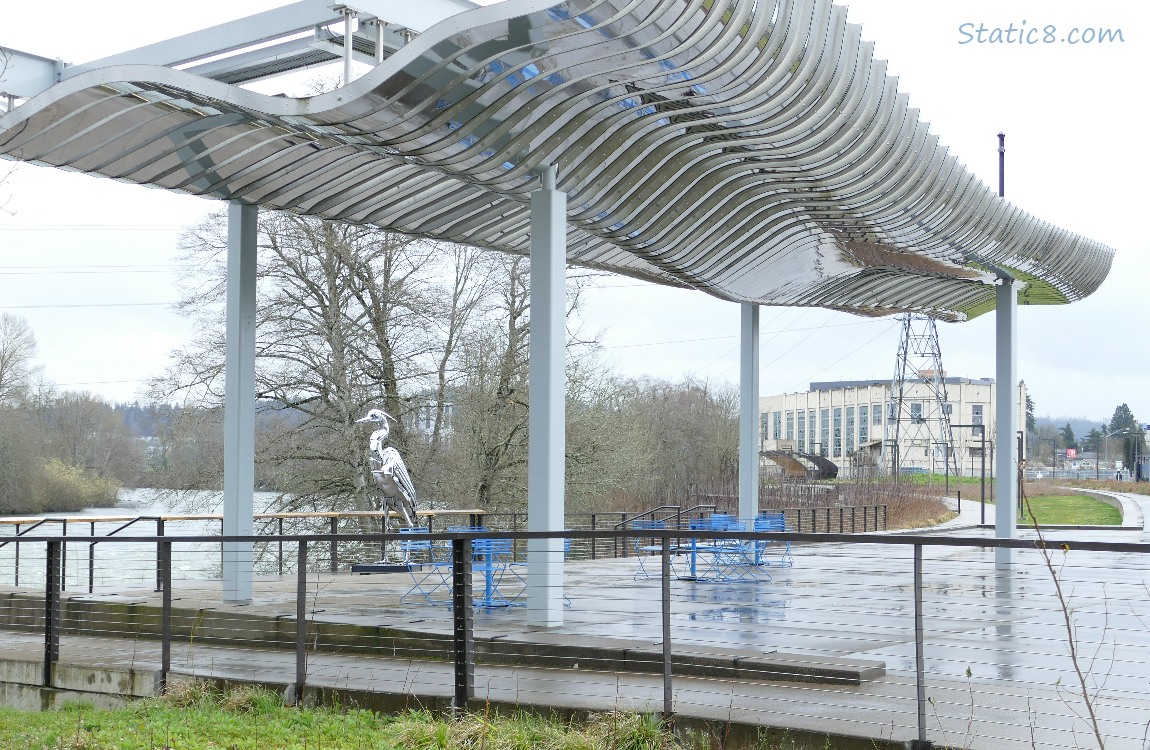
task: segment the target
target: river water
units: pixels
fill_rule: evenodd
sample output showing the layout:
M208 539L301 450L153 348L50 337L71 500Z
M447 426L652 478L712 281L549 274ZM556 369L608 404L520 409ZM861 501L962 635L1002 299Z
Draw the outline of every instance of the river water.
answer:
M45 544L5 542L19 532L34 535L104 536L113 534L118 537L153 536L157 534L156 516L219 514L223 493L205 492L185 493L148 489L126 489L120 491L117 505L109 508L90 508L77 512L21 516L20 519L48 519L36 528L28 530L35 520L18 525L0 522L0 584L41 587L45 584ZM138 586L154 588L156 579L156 545L109 543L101 544L71 543L65 545L65 590L77 591ZM211 543L173 545L173 579L218 579L220 568L220 545ZM169 536L220 535L220 520L189 520L165 520L164 533ZM265 572L276 572L278 547L257 550L257 568ZM266 512L275 500L275 493L255 493L256 512ZM140 517L130 525L123 517ZM114 516L121 520L100 520Z

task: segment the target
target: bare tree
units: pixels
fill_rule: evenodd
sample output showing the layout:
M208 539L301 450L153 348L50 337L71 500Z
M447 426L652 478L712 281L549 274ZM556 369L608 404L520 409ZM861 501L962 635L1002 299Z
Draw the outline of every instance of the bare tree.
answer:
M476 250L437 245L384 231L271 212L261 216L258 255L257 394L261 405L259 450L266 476L289 497L293 507L374 509L379 505L368 478L364 430L353 421L375 405L397 417L389 442L406 455L417 453L418 461L410 462L418 485L441 439L415 440L409 428L417 411L429 405L436 409L434 436L442 435L446 398L454 380L454 356L485 282L476 267ZM202 405L217 405L222 398L223 355L222 305L225 288L226 219L220 213L185 233L180 243L192 272L180 307L201 318L201 336L177 355L164 378L154 384L153 395L166 400L178 396Z
M33 363L37 353L37 345L35 335L24 318L3 312L0 316L0 404L11 404L20 402L26 397L40 368Z

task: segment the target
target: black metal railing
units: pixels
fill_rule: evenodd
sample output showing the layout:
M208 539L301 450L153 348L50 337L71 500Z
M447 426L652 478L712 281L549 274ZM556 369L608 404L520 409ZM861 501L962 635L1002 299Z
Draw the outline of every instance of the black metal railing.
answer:
M756 543L792 543L813 551L812 545L829 544L831 549L857 548L861 545L879 545L882 549L911 548L913 573L905 605L895 606L899 593L886 607L904 611L914 635L914 690L917 742L927 743L928 712L939 710L927 694L923 593L932 585L925 579L923 553L924 549L1027 550L1044 549L1061 556L1073 553L1100 552L1116 556L1143 555L1150 551L1150 544L1053 539L1044 541L933 536L904 536L778 532L765 533L691 530L702 544L719 539ZM454 705L465 709L475 697L475 666L476 654L470 548L477 539L507 539L519 541L548 538L627 540L639 534L655 539L659 547L660 569L658 592L661 672L663 680L663 714L675 714L672 662L677 658L673 643L671 555L684 553L677 541L683 532L678 529L645 529L640 532L625 530L611 531L521 532L469 534L431 533L427 539L449 545L453 562L450 578L452 608L451 653L455 671ZM177 632L173 627L172 598L172 546L268 542L267 537L165 536L127 537L23 536L21 542L44 548L43 615L33 621L9 612L0 627L43 631L43 686L53 687L53 666L60 657L60 635L66 626L60 614L64 547L69 544L146 545L159 549L156 574L162 593L157 629L135 622L135 638L158 638L161 642L161 684L169 678L173 642L178 639L210 641L183 622ZM294 626L291 641L277 644L294 648L296 661L293 695L300 699L308 681L307 658L316 641L308 629L309 616L319 611L307 599L315 594L308 585L310 550L337 544L366 543L375 536L323 534L278 536L270 541L295 547L296 574ZM69 608L66 627L70 634L90 635L97 631L83 620L84 609ZM1018 619L1014 601L1002 600L994 604L1011 620ZM243 637L232 635L224 639L234 647L250 647ZM1046 557L1051 576L1061 576L1064 562L1052 566ZM1034 584L1033 571L1023 572L1029 590ZM893 553L884 552L879 558L889 565ZM1129 626L1123 626L1122 639L1131 640ZM1015 572L1006 567L995 574L1011 576ZM1101 638L1117 627L1106 623ZM851 559L835 551L835 559ZM488 619L485 628L497 627ZM1067 609L1063 610L1066 617L1075 616ZM1146 663L1145 657L1129 663ZM943 598L946 607L954 604Z

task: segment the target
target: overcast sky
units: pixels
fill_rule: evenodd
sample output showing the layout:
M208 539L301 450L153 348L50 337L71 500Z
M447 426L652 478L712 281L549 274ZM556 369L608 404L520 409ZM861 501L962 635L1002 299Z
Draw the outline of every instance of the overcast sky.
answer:
M1140 421L1150 421L1150 343L1146 286L1150 279L1150 240L1138 224L1147 199L1146 177L1150 172L1141 80L1150 66L1150 5L1120 0L1088 3L1027 0L943 4L911 0L867 0L849 3L849 20L859 24L933 131L987 184L997 184L997 132L1007 133L1006 196L1024 210L1117 249L1111 276L1095 295L1075 305L1021 309L1019 367L1041 414L1108 419L1117 404L1126 401ZM145 378L163 369L169 351L189 338L189 324L166 309L175 298L173 254L178 231L219 206L216 202L21 164L0 187L7 213L0 217L0 310L25 316L36 333L45 374L64 388L89 391L120 401L133 399ZM705 296L614 277L587 298L589 326L603 329L607 354L624 374L676 378L688 374L717 383L738 381L738 305ZM0 45L81 63L285 3L250 0L165 4L132 0L98 3L63 0L46 7L9 3L0 13ZM896 318L870 319L819 310L763 308L761 394L805 390L811 380L889 378L894 368L899 329ZM951 375L994 377L993 313L968 323L939 325L944 366ZM995 44L976 40L1008 26L1028 31L1035 44ZM1107 44L1063 43L1074 28L1081 39L1097 28L1121 30L1122 40Z

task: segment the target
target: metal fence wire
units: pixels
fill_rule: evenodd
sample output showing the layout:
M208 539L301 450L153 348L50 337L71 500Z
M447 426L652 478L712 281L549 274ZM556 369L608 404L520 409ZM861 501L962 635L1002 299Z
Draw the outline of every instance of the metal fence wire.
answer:
M26 535L19 539L20 579L16 582L14 540L0 560L0 637L10 658L30 660L42 686L66 688L60 667L123 665L154 672L154 686L192 677L271 684L293 699L345 694L360 704L387 709L489 705L588 710L623 709L941 747L988 748L1092 748L1095 722L1109 750L1146 747L1150 704L1150 592L1146 578L1150 544L1061 539L1048 541L909 535L728 531L693 528L647 528L554 533L437 531L418 535L388 534L392 558L378 560L381 535L318 534L223 538L213 535L86 536ZM533 538L564 538L562 626L534 628L525 582L532 576L520 550ZM275 550L274 561L257 565L251 601L225 602L217 574L180 578L180 569L204 571L204 557L218 559L224 541ZM571 549L622 549L620 557L571 556ZM96 543L94 586L87 587L87 549ZM336 573L330 565L332 544L340 551Z

